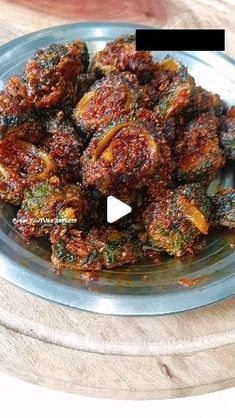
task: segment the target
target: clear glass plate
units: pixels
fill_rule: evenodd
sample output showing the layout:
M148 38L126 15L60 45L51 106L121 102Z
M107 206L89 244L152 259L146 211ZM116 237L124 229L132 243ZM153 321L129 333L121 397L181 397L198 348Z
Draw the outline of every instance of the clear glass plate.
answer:
M235 234L228 230L215 231L209 234L207 246L202 252L193 257L189 256L182 259L168 258L159 266L144 263L132 266L127 266L110 271L102 271L98 281L88 282L81 272L66 272L60 275L55 275L50 259L50 246L39 240L32 241L29 245L25 243L11 221L16 210L8 204L0 204L0 274L4 278L24 289L44 298L73 307L101 313L123 315L143 315L164 314L182 311L204 306L231 296L235 294ZM137 27L145 27L141 25L115 23L99 23L91 22L66 25L47 29L24 36L6 44L0 48L0 90L11 75L20 73L27 58L33 54L34 49L52 43L69 41L80 38L86 41L91 54L104 47L106 42L121 35L133 33ZM235 104L235 61L223 54L217 53L171 52L188 66L197 83L210 90L219 93L228 104ZM222 185L235 185L234 164L221 173ZM182 278L195 279L195 285L190 287L183 286L180 282ZM167 53L153 53L154 57L161 57Z

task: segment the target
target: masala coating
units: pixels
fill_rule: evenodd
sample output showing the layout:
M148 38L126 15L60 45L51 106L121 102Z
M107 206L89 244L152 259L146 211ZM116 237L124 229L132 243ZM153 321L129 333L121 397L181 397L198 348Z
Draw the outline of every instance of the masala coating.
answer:
M225 154L225 155L228 159L235 160L235 115L233 116L228 116L223 118L221 122L219 137L220 141L220 145L223 150Z
M152 76L154 65L152 55L147 51L136 51L135 44L135 35L123 37L107 43L104 49L96 53L91 64L91 69L99 76L106 76L110 74L119 73L124 71L128 71L136 74L140 82L147 82Z
M235 228L235 189L231 188L227 188L217 193L213 199L213 206L212 221L213 225L231 228Z
M190 103L195 84L193 77L189 75L186 67L174 58L168 55L160 62L155 64L155 68L154 75L148 86L148 92L155 106L154 108L159 117L166 119L171 118L185 109Z
M112 194L119 197L126 194L129 195L131 190L135 190L141 188L155 172L159 159L159 148L157 134L153 130L151 125L135 120L122 119L111 124L101 131L97 132L92 138L81 159L83 178L85 185L94 186L105 195Z
M32 237L40 237L49 235L55 224L61 224L66 227L71 224L80 224L84 221L85 215L89 208L87 196L82 186L78 184L74 185L61 185L58 177L51 177L50 179L27 188L24 192L24 198L20 209L17 214L17 218L16 225L24 237L28 239Z
M175 169L175 162L173 157L172 146L175 140L175 122L173 117L167 120L159 119L158 115L152 110L141 107L135 111L134 119L148 124L155 133L158 141L159 153L159 158L157 168L153 174L148 180L147 185L148 193L153 197L157 193L160 188L166 188L171 186L173 182L173 176Z
M219 169L223 166L225 162L222 151L219 146L218 129L218 120L212 113L206 113L198 116L187 124L182 131L182 135L178 140L174 149L176 163L177 167L176 172L176 177L178 181L182 183L199 182L203 182L207 184L215 177Z
M31 102L29 99L25 85L19 76L13 76L8 81L4 90L0 94L0 140L10 137L13 137L34 143L38 143L42 137L43 133L42 126L40 122L34 113Z
M187 253L193 253L195 249L195 239L201 234L207 234L209 227L209 219L211 211L211 206L210 199L207 197L205 189L199 184L195 183L178 187L174 190L167 189L158 194L149 206L144 213L143 218L149 241L152 245L170 254L179 257Z
M57 172L62 182L66 183L78 181L80 178L80 160L84 146L84 139L76 131L70 119L68 119L62 111L57 111L45 116L44 124L45 134L42 144L47 151L49 156L55 161L57 168Z
M47 47L36 50L33 58L29 60L26 64L24 72L24 78L27 88L27 93L29 98L36 108L48 108L57 105L62 102L67 102L74 101L74 96L77 86L77 76L86 72L89 62L89 55L86 45L83 41L77 40L73 42L62 44L52 44Z
M0 162L0 200L15 205L20 205L23 199L23 193L26 186L26 182L22 175L18 173L16 169L8 167Z
M20 140L16 140L14 137L10 139L4 139L0 144L0 162L1 166L0 185L0 196L2 200L15 204L19 204L21 202L23 190L27 185L48 179L49 178L56 173L57 169L55 162L45 151L28 142ZM11 195L16 191L16 196Z
M127 73L122 73L119 75L110 75L94 83L89 90L82 98L77 105L74 111L73 118L78 128L87 135L91 134L96 130L105 126L114 120L127 116L137 107L140 100L139 84L137 79L132 73L130 78Z
M133 231L119 231L112 227L92 228L89 232L85 234L81 231L77 229L72 229L66 230L57 225L51 233L52 253L52 260L58 271L62 271L66 268L74 270L92 271L99 270L103 268L109 269L126 264L132 264L143 257L143 246L141 242Z
M191 99L189 105L183 112L187 117L187 118L191 117L192 118L196 116L201 113L213 111L216 116L220 116L226 111L226 106L224 102L218 94L215 94L207 90L200 86L195 86L194 90L193 88Z

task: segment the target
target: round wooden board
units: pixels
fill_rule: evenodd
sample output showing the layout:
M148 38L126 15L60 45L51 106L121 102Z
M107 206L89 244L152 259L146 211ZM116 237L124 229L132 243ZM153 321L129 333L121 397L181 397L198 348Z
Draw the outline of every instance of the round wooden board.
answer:
M85 395L125 399L147 399L177 397L213 391L235 385L235 300L231 299L206 308L174 315L145 317L122 317L97 314L76 310L38 298L1 279L0 284L0 368L29 381L53 388Z
M235 298L231 299L203 309L174 315L149 317L118 317L84 312L49 302L25 292L0 278L0 369L32 382L53 388L85 395L127 399L142 399L165 398L199 394L230 387L235 385ZM204 28L226 28L226 53L235 56L234 35L235 31L234 20L235 6L233 1L209 0L200 1L192 0L180 0L174 3L172 0L124 1L119 2L119 8L113 10L112 6L117 3L110 0L103 11L98 0L94 2L97 10L91 10L89 2L73 0L66 2L58 0L55 7L53 0L31 2L27 0L12 1L0 0L0 44L21 35L46 27L78 20L119 20L153 24L166 27Z

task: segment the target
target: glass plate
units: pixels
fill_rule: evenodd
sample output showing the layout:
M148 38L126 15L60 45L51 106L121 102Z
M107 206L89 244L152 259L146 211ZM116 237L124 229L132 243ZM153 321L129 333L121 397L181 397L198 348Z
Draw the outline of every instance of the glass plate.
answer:
M39 240L32 241L29 245L25 243L11 221L16 210L8 204L0 204L0 274L4 278L24 289L44 298L73 307L101 313L123 315L142 315L165 314L182 311L204 306L231 296L235 294L235 256L234 252L235 234L228 230L215 231L209 234L207 248L194 257L189 256L182 259L168 258L162 265L142 264L120 268L110 271L102 271L98 281L88 282L81 272L66 272L60 275L55 275L50 259L50 246ZM121 35L133 33L137 27L145 27L141 25L97 22L65 25L44 30L16 39L0 47L0 90L10 75L20 73L27 58L33 54L34 49L53 43L69 41L80 38L86 41L91 54L104 47L106 42ZM235 62L224 54L216 53L171 52L188 66L197 83L208 89L218 93L230 104L235 103ZM230 166L221 175L222 185L235 185L234 167ZM188 287L181 284L181 278L195 279L194 286ZM166 53L154 53L154 57L162 57Z

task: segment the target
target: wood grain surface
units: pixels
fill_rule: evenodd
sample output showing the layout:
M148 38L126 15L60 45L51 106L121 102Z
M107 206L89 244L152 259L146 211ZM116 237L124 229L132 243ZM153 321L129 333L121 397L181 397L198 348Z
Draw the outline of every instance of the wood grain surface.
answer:
M226 52L231 55L235 56L235 28L234 24L235 8L234 0L144 0L106 0L106 3L102 0L87 1L81 0L70 0L66 1L62 0L11 0L13 1L0 0L0 44L29 32L55 25L76 21L102 20L135 22L173 28L226 28Z
M49 302L25 292L3 280L0 280L0 363L1 369L35 383L80 394L125 399L145 399L192 395L220 389L235 385L235 303L234 299L202 309L175 315L144 317L118 317L85 312Z
M155 317L118 317L84 312L53 303L29 294L0 278L0 369L29 381L57 389L93 396L129 399L147 399L194 395L233 386L235 385L235 299L231 299L206 308L180 314ZM235 56L234 27L235 4L232 0L224 1L208 0L204 1L174 0L162 1L102 1L97 0L93 2L52 0L36 1L25 0L15 1L0 0L0 44L26 33L47 27L72 21L99 20L127 21L153 24L166 27L205 27L226 28L226 53Z

